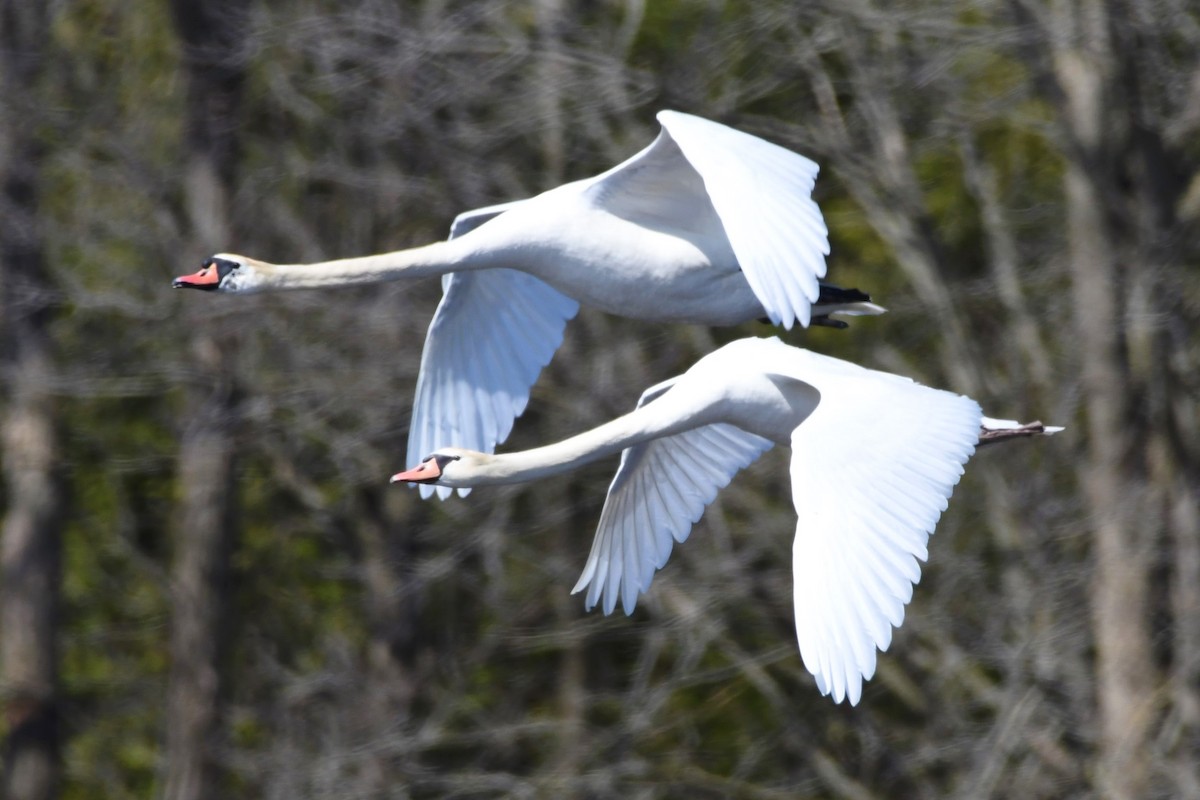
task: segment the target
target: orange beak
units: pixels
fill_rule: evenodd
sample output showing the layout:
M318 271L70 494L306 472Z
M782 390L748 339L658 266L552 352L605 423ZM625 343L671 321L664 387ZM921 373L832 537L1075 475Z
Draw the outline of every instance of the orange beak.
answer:
M402 482L417 483L431 483L437 480L441 475L442 471L436 458L430 458L416 467L396 474L391 477L390 483Z
M220 281L220 273L216 265L210 261L198 271L192 274L178 277L173 280L172 288L181 288L215 289Z

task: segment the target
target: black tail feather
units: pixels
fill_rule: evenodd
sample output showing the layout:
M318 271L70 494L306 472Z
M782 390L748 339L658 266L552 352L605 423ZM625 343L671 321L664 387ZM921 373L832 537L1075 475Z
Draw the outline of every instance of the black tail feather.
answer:
M858 302L870 302L870 295L858 289L847 289L828 284L820 283L817 304L844 304Z
M858 303L871 303L870 295L856 288L848 289L821 282L819 286L819 295L813 306L835 307L828 314L814 314L810 322L810 326L823 326L838 329L848 328L848 323L842 320L832 318L831 314L837 313L850 314L856 314L854 310L836 307L852 306ZM856 310L860 314L872 314L883 313L884 309L877 307L873 310ZM759 321L771 325L771 320L763 316Z

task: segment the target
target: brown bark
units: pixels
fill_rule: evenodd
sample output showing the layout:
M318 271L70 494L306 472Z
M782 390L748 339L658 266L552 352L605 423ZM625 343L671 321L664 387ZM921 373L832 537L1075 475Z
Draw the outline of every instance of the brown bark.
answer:
M56 796L59 765L57 625L60 587L61 514L62 493L57 476L58 446L51 404L44 384L49 363L44 353L28 353L28 346L8 378L15 395L5 416L2 441L6 497L11 498L4 518L0 546L0 684L8 733L4 748L4 767L0 782L0 795L11 800L40 800Z
M1171 586L1171 602L1176 628L1174 640L1175 659L1172 694L1179 741L1175 743L1174 778L1180 796L1200 796L1200 767L1195 760L1196 749L1200 742L1200 648L1200 494L1193 475L1191 480L1177 478L1170 490L1169 523L1172 530L1174 543L1172 558L1174 574Z
M172 571L171 668L168 678L165 795L168 800L194 800L218 796L221 776L218 753L220 739L223 645L228 638L227 617L231 556L235 541L236 392L229 337L200 329L190 344L199 381L188 398L187 425L180 453L181 517ZM187 157L184 196L196 257L230 239L229 197L236 159L236 125L244 74L240 50L245 31L244 0L209 0L201 3L171 2L178 35L183 40L188 99L185 129Z
M1053 69L1063 97L1062 119L1069 147L1064 184L1068 226L1068 259L1075 311L1076 341L1087 421L1088 461L1081 472L1093 533L1095 571L1090 591L1097 653L1097 701L1099 712L1098 788L1105 797L1129 799L1145 796L1148 777L1145 758L1153 719L1155 668L1148 631L1149 554L1155 532L1137 521L1147 519L1145 480L1135 459L1135 443L1144 440L1130 406L1134 388L1124 334L1124 303L1131 282L1117 265L1137 264L1117 255L1135 249L1118 240L1111 207L1118 204L1119 192L1112 177L1121 126L1112 123L1122 112L1113 84L1117 55L1111 50L1109 8L1098 1L1076 9L1060 9L1054 20Z
M38 221L38 190L40 151L33 125L13 123L35 113L34 90L44 62L48 20L44 4L25 4L0 1L0 89L11 112L0 116L0 366L8 393L0 446L7 503L0 535L0 689L7 731L0 795L13 800L45 800L58 794L60 735L58 725L59 692L56 635L60 589L61 507L63 495L58 474L59 448L50 383L53 368L47 330L52 301Z
M542 174L546 189L560 184L565 171L565 123L562 105L561 87L570 83L563 75L565 59L562 54L561 29L565 23L561 0L539 0L535 4L535 11L539 46L537 108L543 124L541 147L544 163Z
M220 672L229 576L229 559L233 541L234 451L227 398L217 395L197 409L180 453L180 479L183 487L182 518L172 572L171 663L167 701L167 767L165 797L171 800L195 799L217 796L215 789L219 776L213 750L219 721Z

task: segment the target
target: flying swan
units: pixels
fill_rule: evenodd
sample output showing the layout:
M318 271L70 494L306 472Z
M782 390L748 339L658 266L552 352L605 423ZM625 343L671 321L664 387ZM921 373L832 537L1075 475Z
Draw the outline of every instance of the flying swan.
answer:
M811 194L819 166L799 154L717 123L678 112L663 111L656 115L663 129L652 144L628 160L595 177L566 184L532 198L465 212L456 218L447 241L390 253L309 264L276 265L233 254L215 254L197 272L174 279L174 287L240 293L291 288L316 288L442 275L443 295L426 337L414 402L408 448L409 463L449 440L488 453L505 440L527 403L531 387L562 341L564 326L583 303L613 314L654 321L731 325L765 317L779 325L844 324L828 316L883 313L864 293L823 284L829 245L823 217Z
M986 418L975 400L768 339L738 339L701 359L684 374L647 389L633 412L556 444L520 452L492 455L454 447L436 448L415 467L392 476L392 481L461 488L537 480L621 451L620 467L610 485L589 558L573 592L586 591L585 607L612 612L619 599L627 615L668 558L674 542L683 542L719 489L774 444L792 447L790 473L797 523L793 551L795 623L802 660L822 693L856 705L876 665L876 648L886 651L927 556L927 541L978 443L1058 431L1062 429Z

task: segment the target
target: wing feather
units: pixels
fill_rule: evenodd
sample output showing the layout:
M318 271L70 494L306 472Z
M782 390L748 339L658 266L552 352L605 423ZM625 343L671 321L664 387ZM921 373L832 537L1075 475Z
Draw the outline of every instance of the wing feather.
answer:
M514 419L525 410L531 387L560 344L566 322L578 312L578 303L532 275L513 270L494 269L454 273L443 278L444 293L427 334L414 402L407 455L409 464L415 464L438 447L454 445L489 453L510 434ZM436 493L445 500L453 489L421 485L423 498ZM470 490L460 489L464 497Z
M822 214L811 196L819 168L814 162L796 153L753 136L710 121L677 112L662 111L657 118L701 177L745 276L773 322L789 329L796 320L806 327L811 319L811 305L819 295L818 280L826 275L825 256L829 254L828 233Z
M626 614L632 614L639 593L648 590L654 571L666 564L674 541L683 542L706 507L735 474L772 446L770 441L726 423L716 423L627 448L609 490L589 557L573 594L587 589L584 602L588 610L600 604L605 614L612 613L619 599Z
M821 404L793 433L791 475L798 519L793 554L796 627L802 658L822 692L855 705L861 697L862 682L874 673L878 650L886 650L920 576L920 562L928 557L927 542L978 440L980 409L973 400L865 369L839 366L838 380L812 381L821 393Z

